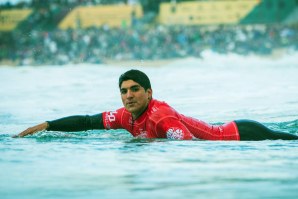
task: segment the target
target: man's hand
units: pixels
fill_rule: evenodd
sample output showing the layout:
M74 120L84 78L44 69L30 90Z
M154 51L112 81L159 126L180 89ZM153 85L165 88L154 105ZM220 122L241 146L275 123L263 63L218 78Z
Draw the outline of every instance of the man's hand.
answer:
M19 135L14 135L13 138L22 137L27 136L25 135L33 134L37 132L42 131L47 129L49 124L47 122L43 122L45 123L42 123L32 127L30 127L24 131L18 134Z

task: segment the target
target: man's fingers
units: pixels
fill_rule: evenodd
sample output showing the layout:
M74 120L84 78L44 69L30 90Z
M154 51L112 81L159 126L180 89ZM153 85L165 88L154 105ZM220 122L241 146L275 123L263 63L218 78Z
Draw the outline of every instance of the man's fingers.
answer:
M39 131L41 131L47 129L48 125L48 124L49 123L46 122L42 123L38 125L31 127L30 127L24 131L20 133L17 135L12 136L13 138L22 137L27 136L25 135L33 134Z
M29 134L32 134L36 131L32 128L30 128L26 129L26 130L22 132L17 135L14 135L13 138L22 137L23 137Z

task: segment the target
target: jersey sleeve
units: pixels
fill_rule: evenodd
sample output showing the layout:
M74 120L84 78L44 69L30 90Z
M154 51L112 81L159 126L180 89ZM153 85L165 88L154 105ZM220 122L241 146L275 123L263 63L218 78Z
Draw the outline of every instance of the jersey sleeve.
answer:
M167 117L162 119L157 123L156 128L156 130L159 138L160 137L171 139L188 140L193 138L193 136L183 123L177 118L173 117Z
M122 115L123 115L124 108L122 108L115 111L111 111L103 112L103 124L105 129L118 129L123 128L121 124Z

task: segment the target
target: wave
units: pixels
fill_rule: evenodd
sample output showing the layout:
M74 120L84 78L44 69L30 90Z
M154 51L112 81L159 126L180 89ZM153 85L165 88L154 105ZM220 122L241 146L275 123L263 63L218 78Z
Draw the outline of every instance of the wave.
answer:
M298 55L298 51L290 52L283 52L266 56L254 55L249 55L245 56L233 53L224 54L220 54L207 50L202 53L202 58L197 58L191 57L174 60L164 66L171 67L182 67L180 66L187 67L229 67L233 66L242 67L261 67L259 66L266 67L297 67L298 65L296 59Z
M295 119L297 120L283 122L273 123L268 123L264 125L267 125L271 128L279 131L282 131L298 135L298 119Z

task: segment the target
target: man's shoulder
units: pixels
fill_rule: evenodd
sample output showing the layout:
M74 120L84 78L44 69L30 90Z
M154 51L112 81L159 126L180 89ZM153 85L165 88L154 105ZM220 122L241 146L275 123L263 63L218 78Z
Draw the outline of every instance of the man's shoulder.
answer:
M125 121L129 119L129 115L125 108L123 107L113 111L109 111L103 112L103 120L105 128L108 129L123 128L122 123L123 119Z
M165 102L156 100L155 99L150 109L150 118L155 120L159 119L163 119L161 118L174 115L176 115L177 112L170 106Z
M152 107L163 108L167 108L167 107L171 108L170 105L169 106L166 102L154 99L152 101Z
M129 114L125 108L123 107L116 110L112 111L109 111L103 112L103 117L107 120L111 121L115 121L121 119L127 115L129 115Z
M111 111L107 111L104 113L109 114L121 114L125 112L127 110L123 107L120 108L116 110Z

